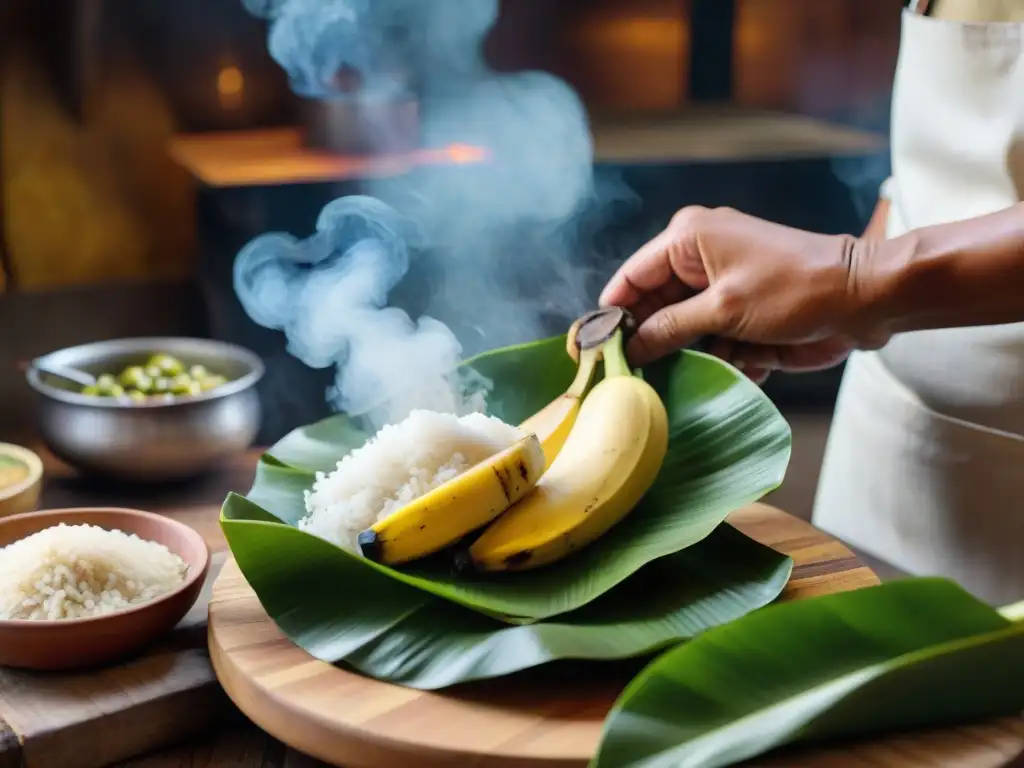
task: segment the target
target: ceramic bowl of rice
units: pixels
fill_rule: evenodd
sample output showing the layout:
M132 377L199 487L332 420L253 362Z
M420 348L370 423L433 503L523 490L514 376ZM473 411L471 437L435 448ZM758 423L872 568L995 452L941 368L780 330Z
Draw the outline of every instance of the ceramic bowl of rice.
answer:
M93 508L43 511L0 518L0 666L52 670L67 670L106 664L134 653L171 630L191 610L201 591L209 568L210 552L201 535L189 526L159 515L129 509Z

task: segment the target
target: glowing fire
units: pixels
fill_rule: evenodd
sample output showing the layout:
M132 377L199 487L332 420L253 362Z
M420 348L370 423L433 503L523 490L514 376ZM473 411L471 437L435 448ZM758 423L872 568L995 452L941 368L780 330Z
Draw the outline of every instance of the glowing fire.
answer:
M372 175L405 172L419 166L465 165L486 162L492 154L486 147L456 143L436 148L420 149L402 153L363 156L338 154L312 149L305 145L302 132L297 129L264 129L251 131L179 136L172 143L171 152L176 160L207 184L217 186L347 180Z
M481 162L487 158L488 152L483 148L471 145L459 144L453 144L446 148L447 155L452 161L458 164L465 164Z

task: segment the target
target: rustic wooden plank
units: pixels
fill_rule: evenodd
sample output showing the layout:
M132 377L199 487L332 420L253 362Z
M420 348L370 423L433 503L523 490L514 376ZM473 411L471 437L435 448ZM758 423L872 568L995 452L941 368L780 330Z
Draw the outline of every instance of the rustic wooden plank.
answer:
M142 757L118 764L117 768L308 768L289 759L287 747L248 723L238 723L193 745L180 746L163 752Z
M214 677L210 674L207 654L199 648L153 656L113 669L101 676L63 677L58 683L6 672L0 688L5 714L23 741L22 759L27 768L99 768L122 758L192 737L216 726L218 717L229 706Z
M786 750L748 763L749 768L1021 768L1024 764L1021 741L1024 736L1024 721L1014 718L995 723L954 730L917 733L869 743L849 742L823 749ZM328 764L288 748L251 724L236 726L199 743L121 764L116 768L287 768L329 768Z
M690 105L678 111L649 114L595 114L592 119L595 156L598 162L621 164L651 163L738 162L792 158L858 156L883 151L887 143L886 137L869 132L801 115L771 112L724 104L709 106Z

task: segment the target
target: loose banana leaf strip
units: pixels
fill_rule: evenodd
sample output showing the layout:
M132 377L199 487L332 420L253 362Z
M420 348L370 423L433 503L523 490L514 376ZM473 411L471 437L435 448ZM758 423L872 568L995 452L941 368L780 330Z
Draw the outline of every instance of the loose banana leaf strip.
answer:
M785 744L882 735L895 732L970 723L1024 711L1024 626L1013 623L948 580L925 578L892 582L876 587L772 606L710 631L656 658L625 690L606 721L600 750L592 766L643 766L647 768L715 768L747 760Z
M645 377L661 394L670 416L670 447L659 478L641 504L620 524L591 546L559 563L532 572L470 577L454 574L447 560L437 559L396 570L347 554L363 571L381 574L486 615L520 624L563 614L591 602L652 561L694 545L710 534L730 513L779 486L790 458L791 436L787 422L758 387L722 361L696 352L686 352L645 370ZM292 433L270 449L261 462L249 499L288 524L294 525L306 514L302 492L312 486L315 471L330 470L346 453L366 439L345 416L336 416ZM485 353L465 363L495 383L489 401L490 412L512 423L518 423L562 393L574 377L574 367L564 350L565 337Z
M274 522L274 518L244 498L231 495L223 507L222 526L238 564L265 609L289 639L315 657L349 667L376 678L416 688L437 689L459 683L502 676L558 660L613 660L642 656L739 617L772 601L783 589L791 573L792 561L724 524L698 545L655 561L586 606L552 620L513 627L366 568L334 546L293 527Z

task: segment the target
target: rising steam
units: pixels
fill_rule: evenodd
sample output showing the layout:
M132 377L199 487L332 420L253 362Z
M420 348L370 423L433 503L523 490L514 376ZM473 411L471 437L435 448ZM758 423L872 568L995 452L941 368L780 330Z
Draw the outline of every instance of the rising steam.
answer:
M581 214L621 195L621 187L595 194L591 142L586 113L573 91L561 81L542 73L497 74L484 65L480 46L497 18L498 0L243 0L248 10L270 21L269 49L301 96L323 99L349 98L337 91L336 73L347 67L360 72L363 98L414 93L420 104L422 145L435 148L459 142L486 148L489 160L479 164L421 169L402 178L370 183L371 196L336 199L322 211L315 233L306 240L272 233L252 241L238 256L235 267L236 292L253 321L286 333L289 351L310 367L337 366L336 385L329 394L332 405L354 415L365 415L374 426L403 418L412 406L459 412L481 408L487 383L455 374L463 354L539 337L552 321L561 329L589 307L587 280L595 265L581 265L579 223ZM415 320L388 300L417 258L423 260L432 288L421 287L424 315Z
M312 368L338 367L337 381L327 396L340 411L367 418L374 426L399 420L416 407L462 414L483 408L482 389L488 383L456 370L462 348L447 326L426 316L415 322L402 310L387 306L388 294L408 270L408 252L402 229L409 229L395 210L373 198L353 196L333 201L321 212L314 235L304 240L281 234L269 234L253 240L239 254L235 263L235 286L244 309L257 324L286 333L289 352Z

